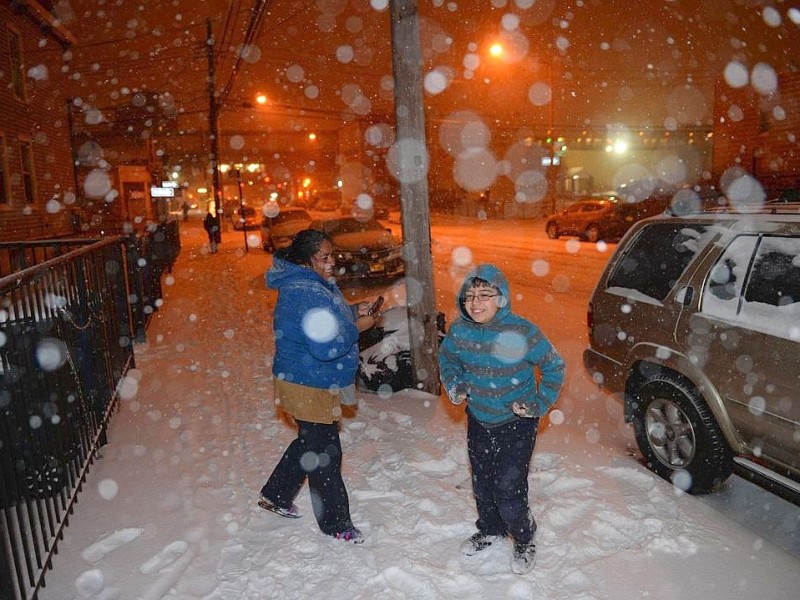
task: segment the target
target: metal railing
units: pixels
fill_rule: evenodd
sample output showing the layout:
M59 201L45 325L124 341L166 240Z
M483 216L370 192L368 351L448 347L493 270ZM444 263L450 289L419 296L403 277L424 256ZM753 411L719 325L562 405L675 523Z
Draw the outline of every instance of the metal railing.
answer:
M34 599L45 582L45 577L96 452L105 443L106 427L118 401L117 389L126 372L134 365L134 341L144 339L146 323L161 299L161 274L170 270L178 250L177 222L173 227L161 226L141 236L118 236L102 240L77 239L0 244L0 302L0 583L0 600Z

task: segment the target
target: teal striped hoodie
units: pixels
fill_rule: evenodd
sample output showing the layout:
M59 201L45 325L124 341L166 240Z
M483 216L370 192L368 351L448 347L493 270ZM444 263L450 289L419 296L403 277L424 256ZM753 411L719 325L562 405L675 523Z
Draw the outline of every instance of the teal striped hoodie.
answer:
M557 399L563 383L565 366L563 359L537 326L511 312L511 301L507 279L495 265L482 264L468 274L457 297L459 316L452 324L439 349L440 374L446 392L452 401L459 391L468 391L467 410L487 428L508 423L518 418L512 411L512 403L528 404L530 415L544 416ZM469 318L462 299L474 277L484 279L497 288L502 297L497 298L500 307L493 319L483 325ZM534 367L538 368L541 376L538 385Z

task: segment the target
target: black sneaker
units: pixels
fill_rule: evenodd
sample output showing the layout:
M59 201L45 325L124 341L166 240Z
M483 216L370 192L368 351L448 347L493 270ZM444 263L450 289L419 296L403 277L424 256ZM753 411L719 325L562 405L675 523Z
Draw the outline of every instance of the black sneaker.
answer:
M288 508L280 507L262 495L259 495L258 502L258 506L266 510L287 518L300 518L301 515L297 506L293 504Z
M495 536L480 532L474 534L460 545L460 552L466 556L472 556L492 545L492 543L500 538L500 536Z
M535 542L532 540L528 542L522 542L514 541L513 556L511 564L511 569L515 574L522 575L527 573L533 568L535 561Z

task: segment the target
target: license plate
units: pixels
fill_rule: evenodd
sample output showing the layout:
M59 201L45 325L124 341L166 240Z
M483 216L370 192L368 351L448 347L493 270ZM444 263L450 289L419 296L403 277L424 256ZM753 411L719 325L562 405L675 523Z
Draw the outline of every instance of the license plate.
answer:
M384 265L380 263L374 263L370 265L370 271L373 272L377 272L384 271L385 269Z

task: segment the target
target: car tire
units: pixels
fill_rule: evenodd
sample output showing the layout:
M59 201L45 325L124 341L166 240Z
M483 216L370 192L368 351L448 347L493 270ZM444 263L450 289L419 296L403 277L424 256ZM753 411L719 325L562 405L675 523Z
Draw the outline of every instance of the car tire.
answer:
M549 239L558 239L559 235L559 232L557 224L553 222L547 224L546 229L546 234Z
M588 226L584 233L584 237L588 242L595 243L599 241L601 236L599 225L593 224Z
M634 392L633 424L636 440L648 468L661 477L690 494L705 494L711 492L729 477L733 469L733 455L723 437L719 426L701 394L686 380L675 373L663 372L649 376Z

